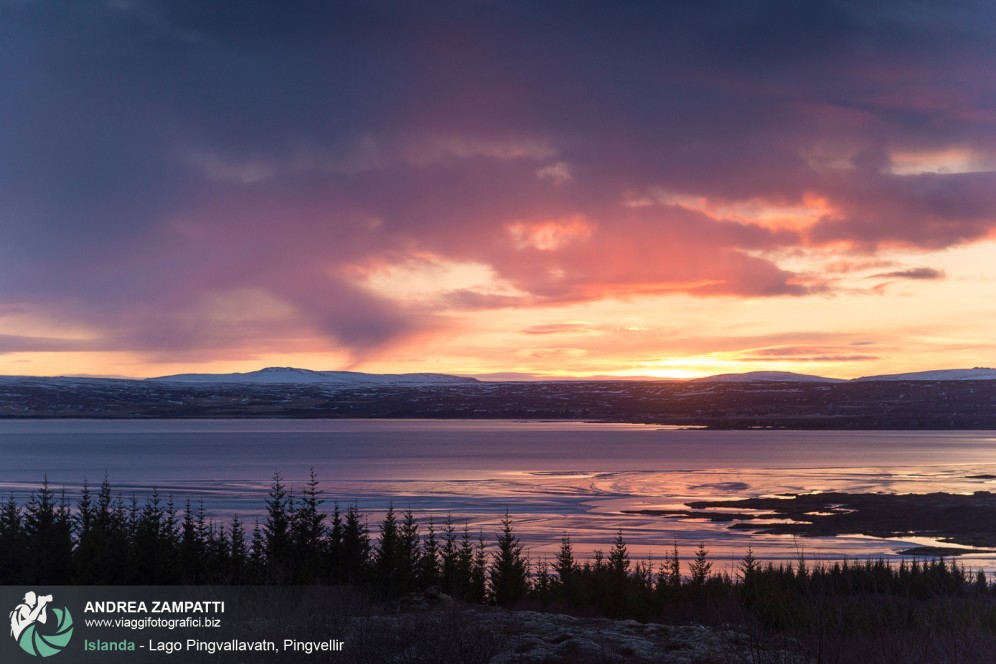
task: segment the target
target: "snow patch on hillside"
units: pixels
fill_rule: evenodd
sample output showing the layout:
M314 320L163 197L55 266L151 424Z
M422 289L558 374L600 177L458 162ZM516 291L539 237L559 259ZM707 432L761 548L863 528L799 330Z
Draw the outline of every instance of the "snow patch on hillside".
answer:
M996 380L996 369L978 367L970 369L934 370L919 372L862 377L855 380L862 381L920 381L983 380Z

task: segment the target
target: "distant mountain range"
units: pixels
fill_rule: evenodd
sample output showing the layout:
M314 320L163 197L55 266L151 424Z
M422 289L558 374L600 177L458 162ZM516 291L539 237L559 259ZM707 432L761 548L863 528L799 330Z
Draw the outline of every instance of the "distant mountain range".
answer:
M242 373L218 374L180 374L146 379L150 381L194 383L257 384L328 384L353 386L372 385L438 385L478 383L477 379L436 373L378 374L343 371L317 371L287 367L269 367L257 371Z
M347 386L414 385L463 385L481 382L474 378L434 373L377 374L343 371L317 371L287 367L269 367L254 372L221 374L180 374L147 379L156 382L245 384L321 384ZM848 380L799 373L776 371L755 371L737 374L722 374L696 379L688 382L721 383L742 383L765 382L788 383L842 383ZM853 381L933 381L996 380L996 368L973 368L929 371L861 377ZM610 376L600 376L572 380L566 379L562 382L580 382L621 380ZM527 374L515 374L511 380L523 380ZM659 380L651 377L642 380Z
M815 429L996 430L996 370L984 369L918 372L846 381L784 372L755 372L696 380L613 380L608 377L559 381L543 380L500 382L429 373L384 375L285 368L270 368L241 374L187 374L148 379L0 376L0 419L57 418L146 419L209 418L394 418L612 421L732 429L762 428Z

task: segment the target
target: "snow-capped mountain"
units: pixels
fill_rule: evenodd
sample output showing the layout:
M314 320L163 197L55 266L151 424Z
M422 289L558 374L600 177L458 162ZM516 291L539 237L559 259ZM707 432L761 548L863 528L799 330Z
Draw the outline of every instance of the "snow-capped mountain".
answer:
M696 379L692 382L711 382L734 383L742 382L746 383L755 382L824 382L831 383L846 382L842 379L831 378L790 372L774 371L752 371L754 372L721 374Z
M854 379L860 381L952 381L975 380L996 380L996 369L978 367L970 369L936 370L908 373L871 376Z
M996 380L996 369L979 367L970 369L935 370L909 373L868 376L852 379L852 381L955 381L978 380ZM849 382L845 380L790 372L772 371L756 371L736 374L722 374L696 379L690 382L741 383L764 382L817 382L834 383Z
M242 373L220 374L180 374L146 379L152 381L161 381L195 383L219 383L282 384L333 384L354 386L367 385L433 385L477 383L477 379L436 373L386 374L374 374L344 371L317 371L287 367L269 367L257 371Z

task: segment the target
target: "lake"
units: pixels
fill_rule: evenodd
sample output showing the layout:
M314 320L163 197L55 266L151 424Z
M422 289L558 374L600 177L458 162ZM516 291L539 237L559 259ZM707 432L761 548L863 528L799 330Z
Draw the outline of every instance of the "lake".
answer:
M372 532L388 503L440 524L449 513L461 530L465 521L491 539L501 514L508 509L532 558L551 557L563 532L570 533L579 554L607 548L621 529L633 559L662 556L676 542L686 557L703 541L720 570L741 556L749 544L760 558L792 560L801 552L810 560L894 555L896 551L927 540L886 540L857 536L826 538L758 535L727 529L728 524L621 513L625 510L678 508L689 499L739 498L814 491L885 492L906 493L995 491L996 481L972 476L996 475L996 431L720 431L671 429L648 425L586 423L443 420L0 420L0 491L14 492L22 503L47 473L50 484L75 496L85 478L93 486L107 475L116 491L141 498L154 487L182 502L202 500L209 515L226 521L234 512L251 520L261 514L273 472L279 471L288 485L299 491L313 467L328 503L355 504L369 516ZM996 555L975 554L960 558L967 566L996 570Z

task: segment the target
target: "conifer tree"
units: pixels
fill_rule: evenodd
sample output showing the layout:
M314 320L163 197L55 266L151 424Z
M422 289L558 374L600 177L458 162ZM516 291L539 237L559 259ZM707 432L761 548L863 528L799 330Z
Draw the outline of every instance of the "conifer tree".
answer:
M552 595L553 581L550 572L550 566L545 558L541 558L536 567L535 579L532 591L534 596L537 597L544 606L548 603Z
M23 539L21 510L12 492L0 512L0 585L12 585L23 582L24 544Z
M399 564L401 556L401 545L397 521L394 511L393 504L390 504L380 527L380 537L374 563L377 580L388 595L394 595L400 593L399 572Z
M690 566L690 573L692 583L698 586L703 586L708 577L712 567L712 563L707 561L707 556L708 552L705 548L703 543L700 543L696 552L696 557Z
M600 548L593 550L592 557L592 567L593 573L599 576L603 575L607 567L605 560L604 552Z
M616 616L622 615L627 609L629 590L629 576L630 561L628 551L621 530L619 530L609 554L607 566L607 575L609 595L608 600L610 613Z
M497 550L494 554L489 571L493 601L500 606L510 606L522 600L526 595L528 588L528 573L527 564L522 554L522 545L513 531L511 519L507 510L501 521L501 531L497 535Z
M359 583L367 579L371 547L367 527L361 517L355 504L349 507L345 516L343 528L342 555L342 566L343 580L347 583Z
M257 518L252 531L249 558L247 570L248 576L258 582L264 578L266 566L266 546L264 534Z
M270 580L276 583L290 583L294 577L292 566L292 542L291 525L293 517L291 500L279 472L275 471L266 502L267 517L263 525L263 532L265 544L267 572Z
M344 525L343 518L338 501L335 500L332 515L326 537L325 548L326 562L324 567L327 578L336 583L344 582L343 549Z
M247 579L247 567L250 553L246 543L246 534L245 529L237 514L233 514L228 531L229 541L230 563L231 570L230 577L234 584L244 584Z
M630 578L636 587L641 590L651 590L653 587L653 564L651 554L648 552L647 558L634 564L634 568Z
M989 587L985 571L980 569L975 573L974 589L977 594L981 595L986 594Z
M325 537L325 515L319 510L324 501L314 469L312 468L297 510L293 512L293 521L292 525L294 557L297 562L297 582L308 583L318 579L322 575Z
M25 559L24 582L33 584L42 583L56 585L69 583L71 571L72 540L68 509L64 512L58 509L46 476L41 487L30 498L24 512L23 523L24 540L26 549L29 554Z
M102 585L125 583L129 581L130 569L129 562L132 558L130 550L130 539L127 530L127 510L120 495L114 500L109 480L105 475L98 494L97 509L94 530L96 545L92 551L93 555L90 561L91 570L95 573L90 583Z
M667 585L673 588L679 588L682 582L681 573L681 564L676 540L673 544L673 548L668 560L667 567Z
M92 494L86 479L84 477L80 498L77 504L76 516L74 518L74 533L76 537L76 541L79 542L88 537L93 527L94 515L94 508Z
M181 572L179 568L180 524L178 513L173 494L169 493L163 515L161 533L161 539L164 552L164 565L167 572L161 583L179 583L181 576Z
M442 546L440 552L441 582L444 592L455 596L459 583L459 549L456 532L452 519L452 515L448 514L444 525Z
M163 522L164 512L158 492L155 488L148 497L139 517L134 533L135 547L135 577L137 583L151 585L165 583L168 572L168 553L167 544L163 535Z
M439 552L438 541L436 537L433 521L430 517L425 538L422 544L422 549L419 560L418 581L419 585L424 589L438 585L440 580L439 563Z
M196 513L196 527L198 538L205 546L213 532L211 532L213 524L209 524L206 515L203 498L200 498L198 505L198 509Z
M407 592L411 590L417 577L420 552L420 542L418 522L410 507L406 510L400 530L400 568L401 592Z
M473 559L470 572L470 579L471 583L468 594L469 596L469 601L480 604L485 602L487 597L487 548L483 532L484 531L480 531L474 550Z
M232 584L232 573L230 543L230 538L223 524L216 525L212 520L207 525L205 540L205 556L204 573L205 583L214 584L223 583Z
M574 581L577 565L574 559L573 546L569 537L565 532L561 539L561 545L553 564L553 570L557 577L557 587L562 599L568 600L573 597L574 589Z
M129 560L129 564L133 566L135 553L135 536L137 532L140 519L140 515L141 511L139 507L137 495L133 492L130 497L125 518L125 526L126 536L132 556Z
M608 558L608 566L613 577L617 580L624 580L629 571L630 562L627 545L625 544L621 529L619 530Z
M473 591L473 572L475 551L473 542L471 538L469 522L465 522L457 558L457 577L454 589L454 594L462 599L479 603L481 599L475 599Z
M112 581L104 575L105 556L108 552L110 489L106 475L96 496L96 503L88 485L84 480L83 490L77 505L77 546L73 561L73 582L80 584L106 584Z
M760 568L760 566L752 551L752 549L748 544L747 552L738 565L739 573L745 585L749 585L755 578ZM902 564L905 565L905 560Z
M66 577L64 577L67 583L71 577L72 569L72 553L75 544L73 534L74 522L70 502L65 487L63 487L60 493L60 498L56 513L56 522L60 540L68 547L66 551L66 559L64 563Z
M203 577L202 570L204 562L204 541L189 499L187 499L181 522L181 526L179 554L179 562L182 582L186 584L195 584L201 582Z

